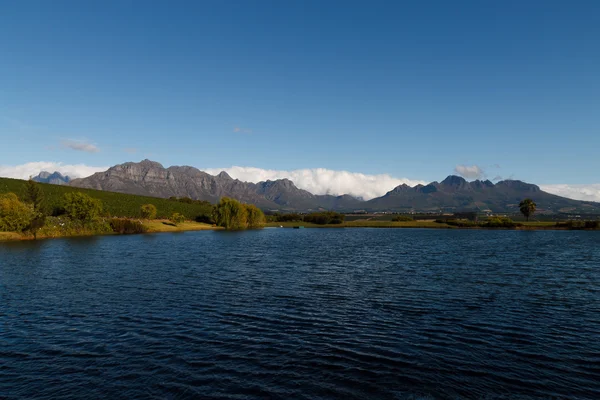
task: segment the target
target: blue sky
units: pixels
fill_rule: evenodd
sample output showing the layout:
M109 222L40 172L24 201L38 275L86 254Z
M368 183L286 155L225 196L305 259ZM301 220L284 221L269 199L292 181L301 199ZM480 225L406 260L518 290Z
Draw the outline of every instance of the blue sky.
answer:
M243 166L279 170L318 168L388 175L426 181L441 180L459 165L479 166L490 179L499 176L543 184L590 184L600 182L600 1L432 1L428 2L242 1L115 1L24 1L0 2L0 166L14 166L37 161L106 166L147 157L167 165L191 165L201 168Z

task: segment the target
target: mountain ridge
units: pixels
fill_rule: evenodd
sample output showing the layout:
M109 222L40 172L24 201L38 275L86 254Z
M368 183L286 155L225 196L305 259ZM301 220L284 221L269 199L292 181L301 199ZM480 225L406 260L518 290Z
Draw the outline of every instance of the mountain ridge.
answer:
M289 179L268 180L255 183L241 181L233 178L223 171L216 175L211 175L194 167L186 166L171 166L166 168L160 163L146 159L138 163L130 162L116 165L103 172L96 173L86 178L73 179L70 186L166 198L174 196L205 200L215 203L222 197L231 197L247 203L252 203L265 210L282 211L311 211L324 209L350 212L355 211L442 212L478 210L490 210L494 212L518 212L518 204L523 198L532 197L537 204L540 212L556 213L577 210L600 212L600 203L574 200L544 192L536 185L516 180L504 180L495 184L488 180L477 180L469 182L460 176L450 175L440 182L435 181L428 184L411 186L404 184L398 185L382 196L366 201L347 195L316 195L298 187Z

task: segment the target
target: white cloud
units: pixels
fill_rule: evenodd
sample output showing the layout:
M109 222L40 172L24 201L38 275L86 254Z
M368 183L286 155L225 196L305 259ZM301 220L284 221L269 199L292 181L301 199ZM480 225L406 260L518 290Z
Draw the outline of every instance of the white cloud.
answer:
M396 178L387 174L371 175L342 171L331 170L322 168L294 170L290 171L280 170L268 170L252 167L231 166L233 167L220 169L216 168L203 169L208 173L215 175L222 171L226 171L231 176L242 181L255 182L287 178L294 182L296 186L315 194L325 194L338 195L347 194L367 200L372 198L381 196L395 187L404 183L411 186L418 184L426 184L425 181Z
M27 179L38 174L42 171L53 172L57 171L64 175L67 175L73 178L87 177L94 173L104 171L108 169L108 167L95 167L82 164L64 164L60 162L49 162L41 161L39 162L30 162L25 164L13 166L4 165L0 165L0 176L4 177L20 179Z
M92 153L96 153L101 150L94 144L86 142L87 141L66 139L62 141L62 146L74 150L78 151L82 151Z
M229 168L208 168L203 170L210 174L215 175L222 171L226 171L232 177L243 181L254 182L287 178L293 181L300 188L315 194L328 194L335 195L348 194L368 200L372 198L381 196L395 187L404 183L410 186L418 184L428 184L424 181L393 177L388 174L370 175L366 174L332 170L322 168L291 170L270 170L252 167L233 166ZM86 177L98 172L106 171L109 167L104 166L96 167L83 164L65 164L61 162L53 162L39 161L14 166L6 165L0 165L0 177L6 177L20 179L27 179L38 174L42 171L52 172L56 171L74 178ZM541 189L550 193L569 198L579 200L600 202L600 183L596 184L560 184L540 185Z
M471 166L461 165L456 165L454 172L466 179L482 179L485 175L485 174L482 168L476 165Z
M541 189L547 192L561 196L577 200L593 201L600 202L600 184L551 184L549 185L540 185Z

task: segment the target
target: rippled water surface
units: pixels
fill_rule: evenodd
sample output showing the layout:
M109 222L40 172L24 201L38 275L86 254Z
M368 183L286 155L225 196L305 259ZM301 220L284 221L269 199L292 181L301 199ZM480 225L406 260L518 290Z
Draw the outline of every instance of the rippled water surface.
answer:
M279 398L284 399L345 398L539 398L600 399L600 233L590 232L351 229L267 229L240 233L208 232L51 240L25 243L0 243L0 398Z

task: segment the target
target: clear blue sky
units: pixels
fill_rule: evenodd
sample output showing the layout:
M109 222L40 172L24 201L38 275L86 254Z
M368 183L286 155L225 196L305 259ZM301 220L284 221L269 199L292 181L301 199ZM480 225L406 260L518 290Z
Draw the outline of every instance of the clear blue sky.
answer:
M169 165L212 167L237 165L276 169L323 168L369 173L385 173L417 179L442 180L457 164L478 165L495 173L537 183L590 183L600 181L600 1L431 1L427 2L275 1L19 1L0 1L0 164L13 165L42 160L93 165L109 165L148 157ZM75 151L64 144L93 143L99 152ZM489 166L500 164L498 173Z

